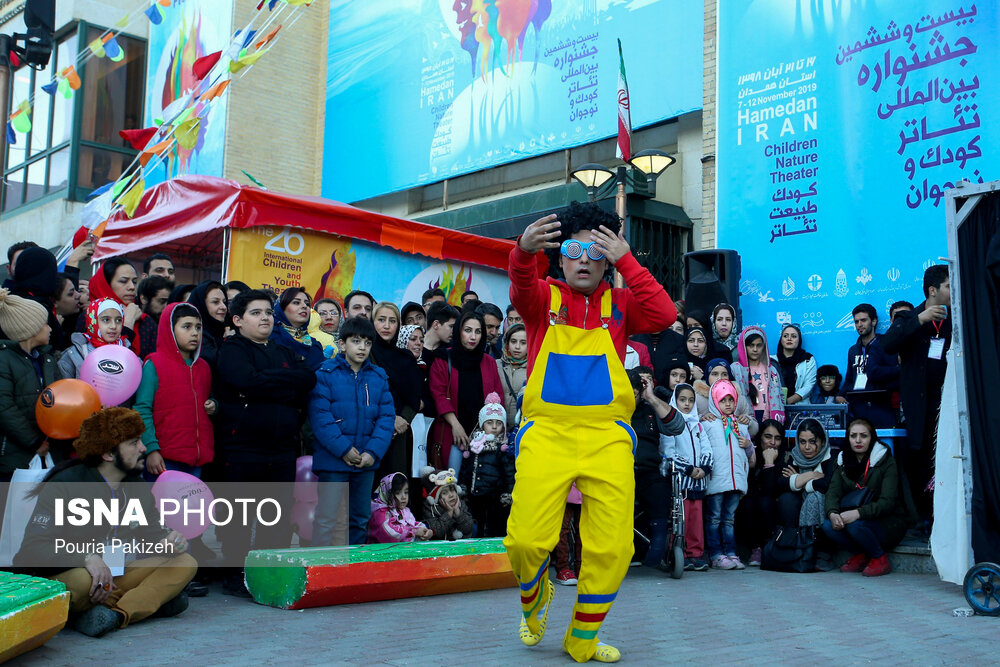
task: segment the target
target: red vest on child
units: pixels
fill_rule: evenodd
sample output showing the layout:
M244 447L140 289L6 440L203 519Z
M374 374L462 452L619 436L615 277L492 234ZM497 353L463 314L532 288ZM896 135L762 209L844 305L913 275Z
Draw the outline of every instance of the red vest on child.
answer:
M173 311L180 303L167 305L160 318L157 339L157 351L147 357L147 361L154 364L157 373L158 385L153 404L153 421L162 456L166 459L194 466L201 466L213 460L214 452L214 438L212 425L204 406L211 393L211 371L209 365L196 355L194 362L188 366L177 345L170 322Z

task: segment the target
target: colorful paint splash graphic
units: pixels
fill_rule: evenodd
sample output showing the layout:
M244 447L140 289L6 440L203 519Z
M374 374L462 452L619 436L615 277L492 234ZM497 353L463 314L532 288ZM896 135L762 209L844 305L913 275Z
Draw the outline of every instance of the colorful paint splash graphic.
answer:
M523 59L523 45L530 25L537 36L552 11L552 0L455 0L452 8L456 16L455 20L459 28L462 48L470 54L472 72L485 78L488 73L499 68L506 76L511 76L515 64ZM534 63L537 68L539 46L536 38Z
M473 284L472 269L462 265L459 267L457 275L454 269L450 263L447 263L440 279L428 283L427 289L441 288L446 296L446 302L451 305L458 307L461 305L461 297L463 293L473 288Z
M195 61L207 53L204 44L201 13L196 13L193 20L189 25L187 17L183 17L177 30L177 45L171 53L161 95L161 108L166 109L171 103L180 98L196 87L198 83L192 71L192 67ZM189 150L176 145L170 157L169 173L173 175L187 174L193 154L201 150L209 122L207 117L202 117L199 129L199 135L195 146ZM195 113L200 115L202 109L196 109Z
M353 283L356 267L356 257L349 242L333 252L330 257L330 266L322 276L320 285L313 295L313 302L326 298L331 298L342 304L346 295L353 289Z

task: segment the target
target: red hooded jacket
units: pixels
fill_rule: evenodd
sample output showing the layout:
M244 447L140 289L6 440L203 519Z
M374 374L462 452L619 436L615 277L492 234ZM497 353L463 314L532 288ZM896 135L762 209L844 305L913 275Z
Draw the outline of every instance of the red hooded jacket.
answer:
M211 393L211 371L208 363L199 358L200 350L196 353L194 362L188 366L178 347L171 324L173 311L180 306L190 307L197 314L195 307L185 303L175 303L167 306L160 317L157 338L157 351L147 356L147 363L153 363L157 374L157 388L153 405L153 421L162 456L166 459L194 466L201 466L213 460L214 452L213 428L204 406Z

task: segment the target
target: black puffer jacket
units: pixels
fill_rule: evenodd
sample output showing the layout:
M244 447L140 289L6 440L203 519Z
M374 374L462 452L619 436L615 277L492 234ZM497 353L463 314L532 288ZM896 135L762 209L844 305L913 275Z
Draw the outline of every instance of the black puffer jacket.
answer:
M500 446L493 441L483 443L483 449L478 453L470 452L469 458L463 462L461 474L461 481L471 496L493 496L512 492L514 484L515 468L512 446L508 446L506 451L501 451ZM480 430L472 434L471 438L474 443L484 435Z
M46 436L38 428L35 418L35 407L38 396L44 387L61 378L51 345L36 348L38 363L15 342L3 339L0 343L0 479L8 478L15 468L26 468ZM50 452L55 463L68 458L70 449L69 443L64 441L50 441Z
M678 411L671 407L664 419L659 418L654 409L648 402L640 397L635 410L631 419L631 426L636 435L635 468L659 471L661 460L659 449L659 435L677 435L683 432L686 428L683 416ZM664 387L657 387L654 391L656 397L665 402L669 402L670 396Z
M260 345L238 334L226 339L222 345L214 372L213 394L218 402L216 449L226 461L264 462L299 456L299 434L309 393L316 383L316 374L288 348L273 341Z

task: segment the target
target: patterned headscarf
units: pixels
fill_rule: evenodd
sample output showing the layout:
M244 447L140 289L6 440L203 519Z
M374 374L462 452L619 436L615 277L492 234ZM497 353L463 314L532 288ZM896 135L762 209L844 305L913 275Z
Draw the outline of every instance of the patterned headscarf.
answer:
M420 325L404 325L399 329L399 333L396 344L399 349L408 350L408 344L410 337L414 331L418 329L424 331Z
M85 335L89 343L96 348L111 344L103 340L100 334L98 316L103 312L109 310L116 310L124 319L124 310L121 305L116 301L105 297L104 299L94 300L89 303L86 312L86 318ZM120 336L117 342L112 344L125 345L124 341Z

